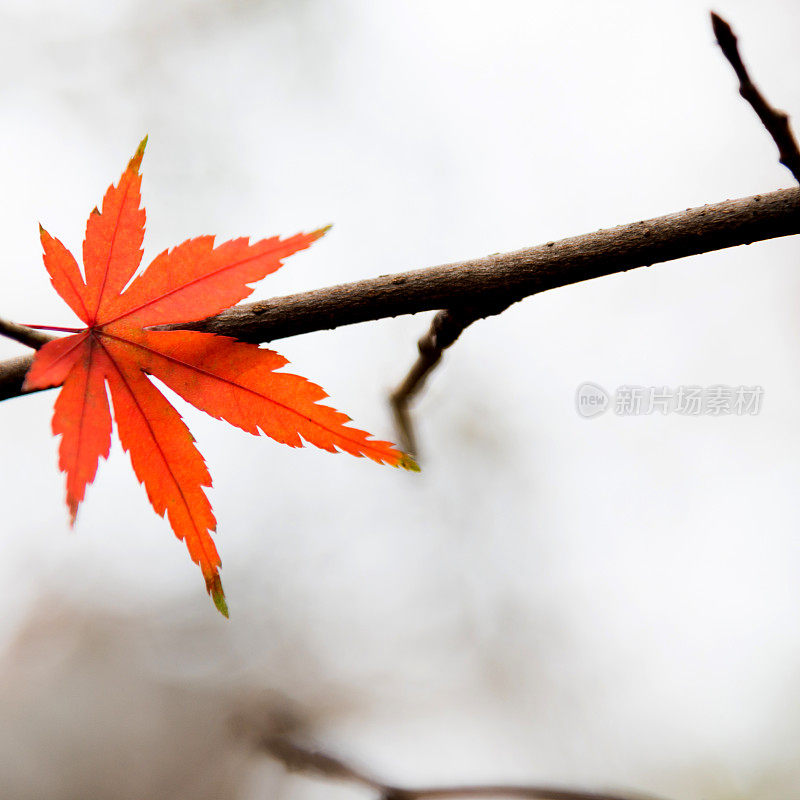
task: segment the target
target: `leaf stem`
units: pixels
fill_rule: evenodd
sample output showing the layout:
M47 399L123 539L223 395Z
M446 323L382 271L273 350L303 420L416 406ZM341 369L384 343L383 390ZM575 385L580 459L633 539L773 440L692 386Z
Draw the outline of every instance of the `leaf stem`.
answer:
M40 330L60 332L71 333L79 333L83 331L83 328L64 327L56 326L49 326L29 324L25 323L25 327L36 330Z

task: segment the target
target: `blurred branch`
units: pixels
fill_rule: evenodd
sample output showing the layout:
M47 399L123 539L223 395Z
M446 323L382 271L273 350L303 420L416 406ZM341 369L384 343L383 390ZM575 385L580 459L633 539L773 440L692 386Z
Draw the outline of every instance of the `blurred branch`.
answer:
M551 289L632 269L744 244L800 233L800 190L795 188L708 205L512 252L360 281L237 307L196 323L163 327L197 330L235 337L245 341L263 342L355 323L444 308L481 308L493 313L521 299ZM0 400L18 396L32 357L0 362Z
M737 38L728 22L715 13L711 12L712 27L717 41L723 53L733 68L740 83L739 93L752 107L779 149L780 162L792 172L796 180L800 183L800 150L791 129L788 114L771 106L753 83L739 53Z
M474 785L431 787L411 789L386 784L364 772L329 754L303 747L282 736L266 736L258 740L258 748L282 763L288 771L304 773L325 779L340 780L356 784L376 792L382 800L428 800L454 798L487 798L496 797L527 798L531 800L646 800L644 795L625 795L542 786L506 785Z

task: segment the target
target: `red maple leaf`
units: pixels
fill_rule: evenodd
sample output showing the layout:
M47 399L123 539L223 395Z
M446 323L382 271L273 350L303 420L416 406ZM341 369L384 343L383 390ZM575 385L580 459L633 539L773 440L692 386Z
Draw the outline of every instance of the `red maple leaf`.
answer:
M56 400L52 428L60 436L59 466L66 474L66 498L73 524L87 486L95 477L100 457L108 458L113 425L106 386L111 394L119 437L156 513L167 516L175 535L186 542L192 560L199 565L216 607L227 617L227 607L219 575L220 559L210 534L217 524L203 487L212 486L209 472L182 417L146 376L153 375L199 409L255 435L263 433L292 447L302 446L304 440L330 452L342 451L394 466L417 470L414 460L383 441L371 440L368 433L346 426L349 417L318 402L328 395L318 386L297 375L276 371L288 363L279 353L231 338L201 332L150 330L151 326L195 321L218 313L251 294L250 284L279 269L283 258L309 246L328 229L282 239L275 237L252 243L245 237L215 246L214 236L202 236L160 253L145 271L133 278L140 264L146 212L140 208L140 166L146 142L145 138L116 186L108 187L101 209L90 213L83 245L84 275L66 247L40 227L45 265L56 290L87 327L83 329L50 328L74 333L46 344L37 353L24 385L30 390L64 385Z

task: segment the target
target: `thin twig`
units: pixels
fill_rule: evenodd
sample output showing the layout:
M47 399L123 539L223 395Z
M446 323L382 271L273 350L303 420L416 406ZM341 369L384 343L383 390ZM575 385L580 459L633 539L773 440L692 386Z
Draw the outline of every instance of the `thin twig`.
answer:
M583 790L574 790L552 786L533 786L498 784L490 785L467 785L444 787L429 787L418 789L404 789L393 787L387 787L383 794L384 800L421 800L437 798L490 798L501 797L524 798L531 800L642 800L646 797L653 800L652 796L627 794L623 795Z
M525 798L529 800L646 800L655 800L651 796L578 790L558 787L497 784L493 785L473 785L412 788L404 788L384 783L372 776L329 754L302 746L283 736L267 736L259 739L257 743L258 748L282 763L288 771L304 773L333 780L340 780L356 784L377 792L383 800L445 800L451 798L483 798L498 797Z
M0 335L14 340L22 344L37 350L40 348L54 337L28 327L15 323L0 318Z
M733 68L739 81L739 93L752 107L778 147L780 162L790 170L798 182L800 182L800 150L791 128L788 115L770 105L752 81L738 50L737 38L728 22L714 12L711 12L712 27L717 41L723 53Z
M389 398L395 420L395 426L398 433L398 443L402 450L418 459L419 451L409 408L410 401L424 388L427 377L440 361L444 350L451 346L469 325L481 318L500 313L508 307L508 303L503 303L494 309L484 308L479 311L472 308L455 308L439 311L434 317L428 331L418 342L419 356L407 375L397 388L391 393Z
M380 791L384 789L384 785L370 776L335 757L315 749L299 746L287 737L278 735L269 735L257 738L257 748L283 764L287 771L308 774L333 780L339 780L357 784Z
M730 247L800 233L800 189L794 188L718 203L503 254L370 279L232 308L217 316L196 323L171 326L233 336L245 341L263 342L365 321L445 308L509 304L547 290L636 268ZM0 400L19 395L25 372L33 359L28 359L26 366L18 361L0 363Z

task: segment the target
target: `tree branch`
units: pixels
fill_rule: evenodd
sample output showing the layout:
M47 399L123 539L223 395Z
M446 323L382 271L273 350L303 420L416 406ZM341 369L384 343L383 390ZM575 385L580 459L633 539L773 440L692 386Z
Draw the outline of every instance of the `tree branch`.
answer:
M37 350L54 337L28 327L4 320L0 318L0 335L9 338L29 347Z
M770 105L752 81L739 53L737 38L728 22L714 12L711 12L712 27L717 41L723 53L733 68L740 83L739 94L751 105L778 148L780 162L792 172L796 180L800 183L800 150L791 129L788 115Z
M319 777L353 783L377 792L382 800L446 800L450 798L492 798L496 797L525 798L529 800L646 800L644 795L623 795L546 786L502 785L472 785L431 787L412 789L385 784L364 772L329 754L303 747L284 737L270 735L258 739L257 746L269 755L282 763L288 771L305 773Z
M370 279L237 307L196 323L164 327L192 329L236 337L245 341L263 342L365 321L457 306L500 308L543 291L636 268L744 244L800 233L800 190L795 188L727 201L507 253ZM32 358L0 362L0 400L21 395L21 385Z

